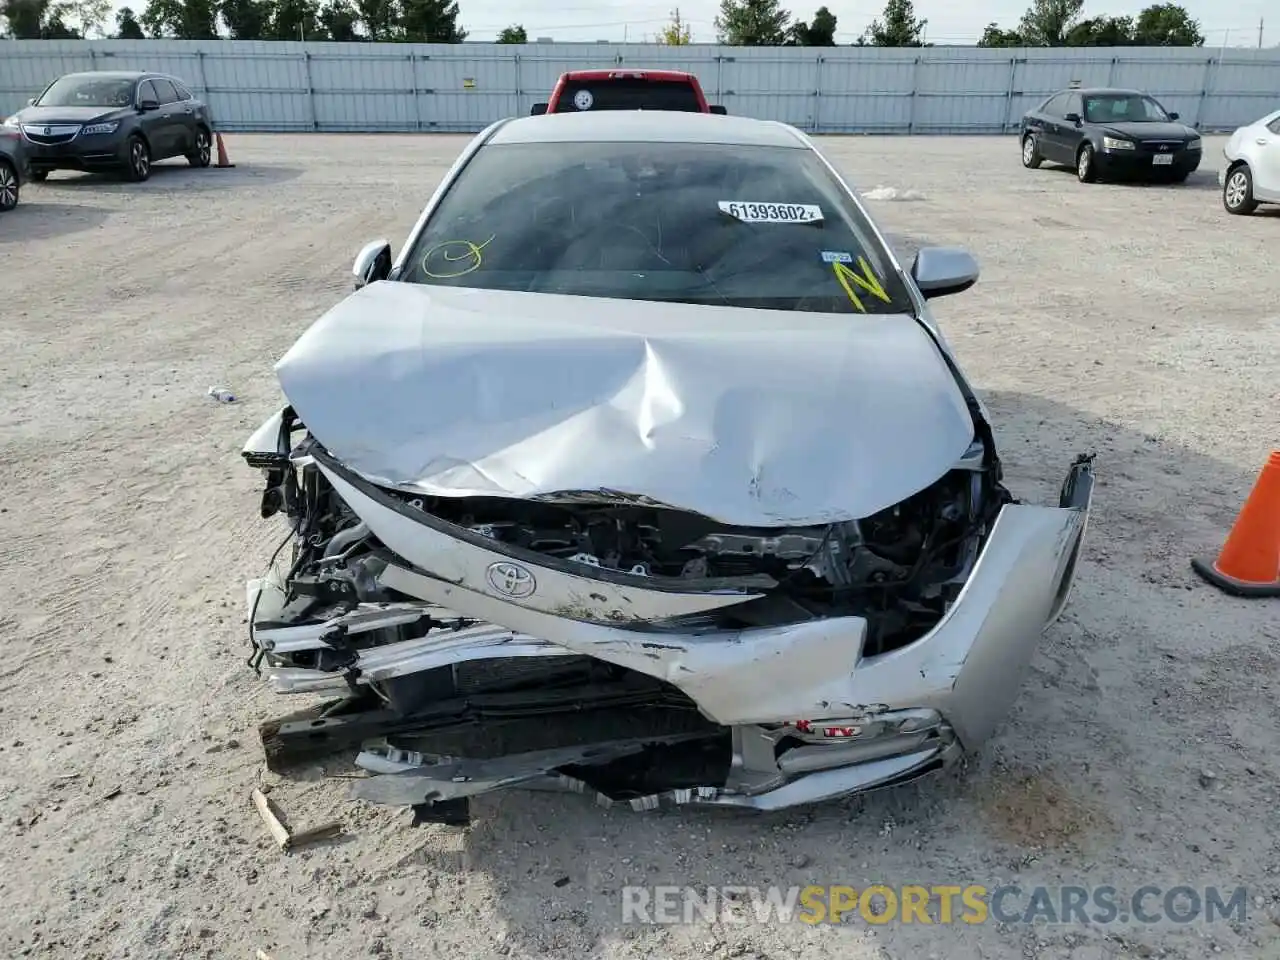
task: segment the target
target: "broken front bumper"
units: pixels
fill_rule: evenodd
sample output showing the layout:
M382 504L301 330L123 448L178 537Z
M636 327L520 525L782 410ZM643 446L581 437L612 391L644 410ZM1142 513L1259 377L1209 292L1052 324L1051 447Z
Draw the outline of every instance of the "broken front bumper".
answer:
M461 586L468 570L501 561L481 546L456 541L447 559L451 578L392 563L378 576L382 585L485 624L460 630L436 630L421 638L362 651L346 677L316 670L276 667L266 671L278 692L338 690L470 660L584 654L665 681L693 699L705 716L733 732L732 769L725 784L672 792L676 801L771 809L820 800L905 781L939 768L984 741L1010 708L1042 631L1059 616L1069 597L1091 503L1093 480L1090 458L1080 458L1069 471L1057 508L1014 504L1003 507L960 596L932 631L904 648L876 656L862 656L867 624L861 617L842 617L727 633L572 618ZM456 799L503 787L582 789L581 782L558 771L563 767L643 749L652 740L597 744L551 755L544 751L481 761L414 756L408 768L390 746L363 753L364 764L383 773L359 784L357 794L376 801L409 804ZM322 464L329 481L381 541L412 557L400 517ZM292 629L287 637L262 628L257 639L269 652L277 642L319 648L332 624ZM395 605L365 605L342 621L362 617L365 629L408 613ZM250 597L261 623L271 617L271 586L255 580ZM798 732L804 745L785 748Z

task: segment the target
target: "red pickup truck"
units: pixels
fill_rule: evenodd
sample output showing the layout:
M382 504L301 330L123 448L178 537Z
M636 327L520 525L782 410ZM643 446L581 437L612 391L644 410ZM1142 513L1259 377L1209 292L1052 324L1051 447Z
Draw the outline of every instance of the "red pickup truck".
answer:
M534 104L531 115L602 110L664 110L726 115L726 107L708 104L697 77L691 73L660 70L572 70L561 75L548 102Z

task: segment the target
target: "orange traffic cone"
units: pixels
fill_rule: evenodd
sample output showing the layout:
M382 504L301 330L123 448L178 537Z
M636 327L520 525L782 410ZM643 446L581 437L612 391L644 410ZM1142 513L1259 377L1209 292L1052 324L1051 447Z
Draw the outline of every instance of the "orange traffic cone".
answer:
M1280 597L1280 451L1273 451L1257 479L1238 516L1216 561L1212 563L1197 559L1191 561L1193 569L1206 581L1231 595L1243 597Z
M231 168L236 165L230 162L224 145L222 135L216 132L215 137L217 149L217 163L214 165L218 168Z

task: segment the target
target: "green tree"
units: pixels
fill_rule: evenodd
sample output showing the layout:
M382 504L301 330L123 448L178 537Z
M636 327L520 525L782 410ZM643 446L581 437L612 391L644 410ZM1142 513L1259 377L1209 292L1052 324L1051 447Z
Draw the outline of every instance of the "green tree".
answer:
M118 11L116 17L116 29L115 38L125 40L138 40L145 39L145 34L131 7L125 6Z
M218 11L232 38L240 40L258 40L267 38L268 29L273 11L268 0L221 0Z
M264 39L284 41L294 40L319 39L322 35L319 25L319 10L315 0L277 0L271 9Z
M801 46L818 47L830 47L835 45L835 36L837 25L837 18L825 5L816 11L812 22L797 21L790 29L790 43Z
M211 0L149 0L148 6L138 19L149 35L156 38L167 37L182 39L213 39L217 37L216 24L217 13Z
M510 44L523 44L528 42L526 29L522 25L514 24L503 29L500 33L497 39L497 43Z
M40 39L49 14L50 0L4 0L0 5L0 12L7 24L7 35L14 39Z
M356 10L348 0L328 0L318 13L319 25L328 39L340 42L357 41L359 37L356 28L359 16Z
M1133 32L1133 42L1140 45L1165 46L1202 46L1205 41L1198 22L1192 18L1184 7L1171 3L1162 3L1149 6L1139 13Z
M721 0L720 11L714 21L720 42L733 45L768 46L779 46L786 42L791 18L789 13L780 7L779 0Z
M394 0L353 0L358 14L358 20L363 26L364 35L371 41L384 41L396 39L399 16L399 11Z
M6 34L13 39L83 39L93 32L104 35L103 27L111 11L111 0L0 0L0 17L8 24Z
M105 33L103 26L107 22L112 10L111 0L55 0L49 7L49 21L56 19L73 26L73 32L82 37L88 37L92 32L104 37Z
M995 23L989 23L985 29L977 44L980 47L1019 47L1025 45L1023 37L1015 30L1004 30Z
M1071 47L1098 46L1106 47L1131 45L1134 41L1134 23L1132 18L1125 16L1117 17L1101 16L1079 22L1068 31L1065 39L1066 45Z
M1066 46L1067 36L1079 20L1085 0L1033 0L1032 5L1023 16L1018 31L1028 46Z
M928 20L916 19L912 0L888 0L883 12L884 21L873 20L866 33L871 45L885 47L923 47L923 35Z
M74 39L84 39L84 34L73 26L66 23L62 10L56 5L52 5L41 27L40 39L51 40Z
M657 41L661 45L676 46L689 45L692 41L692 29L682 18L678 8L672 11L670 21L658 32Z
M401 0L401 13L400 24L403 41L422 43L461 43L468 35L458 27L457 21L460 11L457 3L450 0Z

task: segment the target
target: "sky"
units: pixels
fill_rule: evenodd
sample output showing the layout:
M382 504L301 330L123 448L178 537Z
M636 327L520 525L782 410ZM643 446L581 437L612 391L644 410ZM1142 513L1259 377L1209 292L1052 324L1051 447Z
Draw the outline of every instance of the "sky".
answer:
M694 42L714 42L718 0L491 0L460 0L460 22L472 41L494 40L503 27L515 23L525 26L530 40L546 36L564 42L605 40L641 42L652 39L669 19L672 8L678 6L682 17L692 29ZM1184 0L1183 4L1199 23L1207 46L1257 46L1260 19L1267 16L1263 36L1263 46L1280 46L1280 0L1237 0L1232 4L1214 0ZM925 41L947 44L974 44L988 23L995 22L1007 29L1017 25L1030 0L988 0L983 4L957 3L952 0L914 0L917 17L928 19ZM883 12L883 0L825 0L825 4L838 18L837 44L853 43L869 23ZM1134 15L1154 0L1087 0L1083 16ZM796 16L808 20L824 0L783 0L783 5ZM113 8L131 4L136 10L145 6L145 0L113 0Z
M652 37L668 21L672 6L678 4L682 18L691 24L694 42L715 42L714 20L720 0L562 0L458 0L461 10L460 22L471 40L492 40L503 27L512 23L524 24L530 39L548 35L558 41L626 40L639 41ZM1199 23L1207 45L1257 46L1259 19L1269 14L1263 37L1264 46L1280 45L1280 3L1275 0L1239 0L1228 4L1215 0L1184 0L1183 4ZM926 41L961 44L976 42L986 24L994 21L1006 28L1015 27L1030 0L989 0L985 3L957 3L952 0L915 0L916 17L928 19ZM883 8L883 0L826 0L825 5L838 17L837 43L852 43ZM1087 0L1084 16L1135 14L1154 0ZM808 19L825 0L792 0L793 6L784 5L797 17Z

